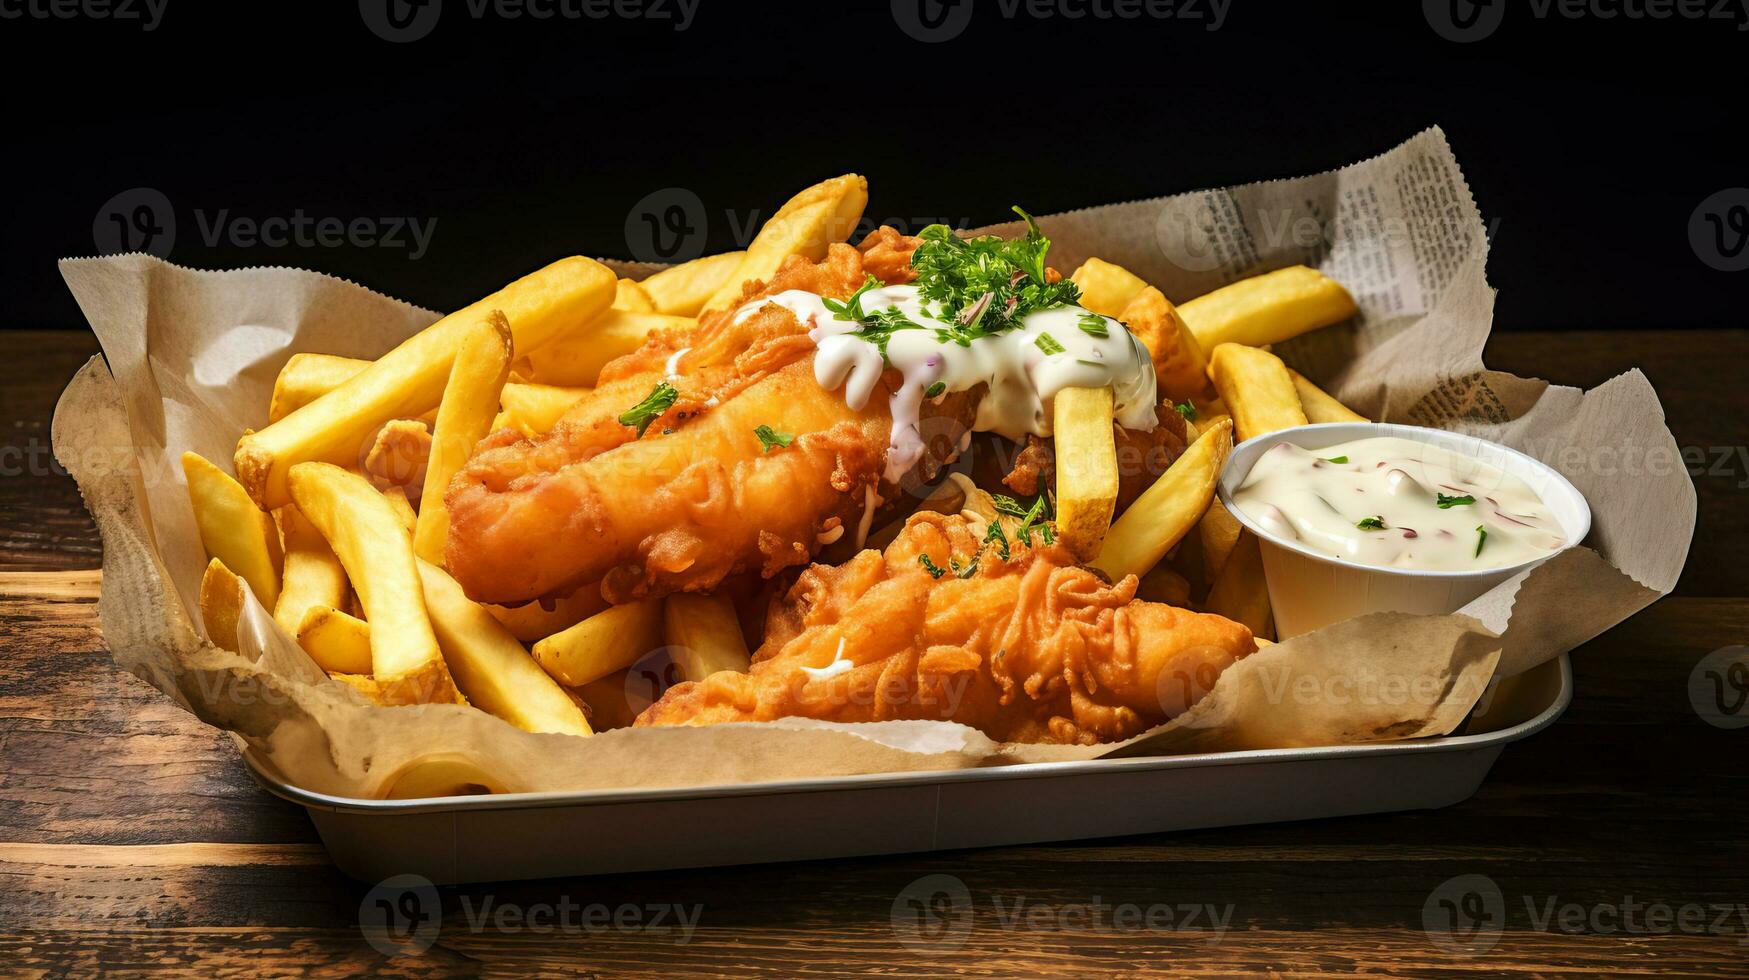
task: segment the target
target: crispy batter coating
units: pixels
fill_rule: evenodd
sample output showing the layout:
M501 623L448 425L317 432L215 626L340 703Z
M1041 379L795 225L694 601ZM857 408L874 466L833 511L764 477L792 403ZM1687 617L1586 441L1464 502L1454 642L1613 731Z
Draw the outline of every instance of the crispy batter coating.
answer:
M707 591L732 574L750 570L766 576L808 561L820 544L819 535L839 525L855 528L880 500L879 486L891 427L886 397L878 391L862 411L847 408L841 392L823 390L813 378L814 345L789 310L769 305L737 321L731 312L708 316L693 332L653 335L641 349L607 364L592 394L570 410L548 436L535 441L500 432L484 442L446 494L452 524L445 559L452 574L475 600L507 604L564 594L599 580L603 595L616 602L677 591ZM823 262L789 259L770 283L750 282L743 290L744 301L794 288L843 299L856 290L867 274L863 251L834 244ZM926 407L926 417L942 420L924 460L902 485L925 482L954 451L960 434L970 425L978 393L961 393ZM871 262L886 275L907 279L910 241L886 228L864 244ZM679 390L675 402L640 435L617 419L665 380ZM796 437L789 447L766 450L754 431L762 425Z
M772 612L750 673L719 672L699 682L677 684L638 718L637 725L706 724L797 716L844 722L908 719L950 720L976 727L1000 741L1091 744L1131 737L1184 711L1207 693L1226 666L1257 648L1248 628L1220 617L1137 600L1133 575L1113 585L1080 566L1061 547L1012 543L1008 560L990 543L980 549L984 528L959 515L918 513L885 552L864 551L842 566L810 566ZM934 578L919 556L925 556L945 574ZM976 570L964 578L953 569L968 567L976 554Z

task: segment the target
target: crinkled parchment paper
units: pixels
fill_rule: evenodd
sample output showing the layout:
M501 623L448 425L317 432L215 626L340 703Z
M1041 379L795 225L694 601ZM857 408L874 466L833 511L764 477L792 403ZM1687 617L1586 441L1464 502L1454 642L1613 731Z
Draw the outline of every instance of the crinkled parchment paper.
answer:
M724 783L1145 753L1332 744L1443 735L1460 725L1492 679L1531 668L1619 622L1674 586L1693 531L1696 499L1653 390L1633 371L1587 393L1485 370L1480 359L1493 314L1484 225L1442 133L1430 129L1384 155L1331 173L1075 211L1042 219L1060 270L1094 254L1125 265L1179 301L1247 275L1299 262L1319 267L1354 291L1361 311L1354 321L1277 346L1288 361L1372 418L1459 429L1515 447L1556 466L1588 497L1595 519L1588 541L1477 599L1457 616L1379 614L1348 621L1268 648L1227 670L1210 696L1174 722L1116 747L999 745L962 725L920 722L841 725L805 721L612 731L589 738L525 733L480 712L456 706L377 708L323 674L253 603L237 655L215 648L201 636L195 596L204 561L177 458L186 449L225 465L242 430L263 425L273 379L285 360L299 350L374 357L435 319L434 314L331 277L283 267L197 272L141 255L63 261L62 272L105 349L68 384L52 431L57 455L75 476L104 537L101 626L116 660L209 723L229 731L271 772L309 790L362 797L381 796L414 767L436 760L495 790L524 791Z

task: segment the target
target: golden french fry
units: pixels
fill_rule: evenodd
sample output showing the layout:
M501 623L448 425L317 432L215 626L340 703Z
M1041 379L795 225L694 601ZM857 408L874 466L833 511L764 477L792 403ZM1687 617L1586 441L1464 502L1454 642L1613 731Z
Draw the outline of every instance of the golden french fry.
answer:
M1189 608L1192 589L1188 580L1163 562L1140 577L1136 596L1147 601L1159 602L1182 608Z
M1203 351L1174 307L1158 289L1145 286L1117 316L1149 350L1160 391L1177 403L1204 394L1208 387L1207 364Z
M1198 533L1201 546L1204 580L1212 584L1216 580L1228 560L1242 530L1241 526L1218 498L1211 500L1209 507L1198 524Z
M1120 313L1144 290L1149 288L1146 282L1122 267L1098 258L1089 258L1070 275L1081 291L1080 305L1093 312L1127 321Z
M702 313L728 308L739 300L745 283L751 280L769 281L788 256L800 254L815 262L825 257L829 243L843 240L855 227L867 202L867 180L860 175L847 174L807 188L786 202L761 228L750 245L741 263L704 305Z
M1156 566L1172 547L1196 525L1212 499L1220 472L1232 446L1231 425L1220 423L1202 434L1114 523L1098 556L1089 564L1105 572L1114 583L1127 575L1141 575Z
M411 419L397 419L386 422L379 431L371 448L366 454L362 469L379 485L418 489L423 486L431 450L432 437L427 422Z
M276 378L269 409L269 422L275 422L349 380L370 365L371 361L318 353L297 353L290 357Z
M555 601L549 611L538 600L513 608L487 604L486 610L521 642L532 643L558 633L607 608L609 604L602 598L598 587L587 586L577 590L571 596Z
M696 317L704 305L740 267L747 253L743 250L698 258L654 273L640 283L654 304L655 312L671 315Z
M1314 269L1303 266L1294 266L1238 281L1179 305L1178 311L1205 352L1227 342L1257 347L1286 340L1295 336L1348 319L1358 310L1352 297L1343 286Z
M437 406L462 337L490 310L501 310L509 321L517 351L532 352L606 310L614 297L616 278L605 266L584 257L571 257L554 263L441 320L401 344L342 385L240 441L235 458L240 480L258 504L272 509L289 500L286 482L291 466L308 460L344 464L355 462L362 442L389 419L417 417Z
M294 634L299 645L324 669L331 672L365 675L372 673L371 632L369 624L333 607L317 605L307 610Z
M415 533L417 525L417 513L411 504L404 487L394 486L383 489L383 497L389 503L399 526L403 528L409 536Z
M344 566L369 620L372 674L384 687L385 697L395 703L452 703L457 695L428 616L409 534L386 497L362 477L329 463L309 462L293 466L287 478L288 490L300 510L325 537Z
M442 568L450 518L443 497L455 473L460 470L477 444L488 434L510 369L512 334L503 314L494 310L472 331L463 337L438 409L429 465L426 470L414 537L416 555Z
M1056 533L1060 541L1084 562L1099 554L1114 512L1119 483L1113 427L1113 392L1108 388L1068 388L1058 392L1053 401L1053 426L1055 450Z
M371 361L320 354L297 354L289 360L276 381L273 405L269 418L273 421L337 387L369 366ZM588 393L588 388L550 386L535 384L506 383L501 396L503 410L492 426L493 431L506 427L515 428L527 435L545 434L563 413ZM418 421L435 423L434 411L421 415Z
M616 296L611 308L630 312L647 313L657 312L653 299L643 286L636 281L622 278L616 283Z
M693 318L614 310L593 320L570 335L540 350L518 357L516 371L523 380L554 386L594 386L602 368L610 361L636 350L654 331L691 330L697 324Z
M1241 442L1273 431L1308 424L1296 390L1284 364L1271 353L1252 347L1228 343L1215 348L1211 356L1209 371L1216 388L1231 412L1236 431L1235 439Z
M750 656L733 602L728 596L687 593L674 593L664 600L664 637L671 658L679 669L682 679L692 681L700 680L712 673L725 670L745 673L749 670Z
M543 435L551 431L563 415L585 397L591 389L584 387L572 387L525 383L506 383L501 394L502 410L490 426L492 432L504 428L513 428L527 436Z
M648 599L624 605L612 606L559 633L534 643L533 653L537 662L559 683L572 687L581 686L608 674L628 667L662 645L662 599Z
M243 580L231 572L219 558L212 558L203 574L198 595L199 607L209 640L217 647L234 652L239 650L237 631L245 601Z
M247 582L251 590L266 608L273 609L280 593L281 548L278 532L270 515L258 509L240 484L211 462L192 452L184 452L181 461L201 541L208 556L217 559Z
M1360 422L1371 421L1366 417L1353 411L1300 374L1290 368L1289 373L1299 397L1305 415L1310 423L1345 422Z
M1222 412L1204 416L1199 414L1198 419L1194 424L1196 434L1204 432L1223 421L1231 421L1231 415Z
M366 675L329 671L329 677L354 689L372 703L382 706L392 706L383 699L383 692L381 686L373 677Z
M318 530L294 507L287 506L276 512L284 553L281 591L273 609L275 621L290 635L296 637L309 609L318 606L338 608L345 604L349 585L342 565Z
M526 731L587 735L592 733L584 713L533 659L525 648L485 608L473 602L446 572L423 559L418 564L428 613L452 676L471 704Z
M1258 540L1251 532L1244 530L1219 576L1215 579L1204 605L1204 611L1211 612L1248 626L1256 636L1266 637L1272 634L1271 612Z

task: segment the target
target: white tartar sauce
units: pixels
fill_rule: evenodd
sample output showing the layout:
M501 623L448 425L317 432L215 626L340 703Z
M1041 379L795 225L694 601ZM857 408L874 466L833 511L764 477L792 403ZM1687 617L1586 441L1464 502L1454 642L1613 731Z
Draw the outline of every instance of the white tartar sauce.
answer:
M1435 446L1396 437L1369 437L1313 451L1282 441L1262 454L1232 498L1238 510L1278 538L1297 541L1313 550L1364 565L1429 570L1472 570L1512 566L1550 554L1567 544L1560 524L1531 488L1520 479L1470 457Z
M1068 387L1112 388L1115 420L1126 428L1151 429L1156 425L1156 380L1148 349L1116 319L1098 316L1104 331L1084 329L1082 318L1097 316L1079 306L1063 306L1029 313L1016 328L961 344L939 339L935 330L951 325L921 299L913 284L873 288L862 294L862 309L868 313L895 308L923 328L892 331L884 360L876 345L859 333L860 322L837 319L818 294L794 289L747 304L735 313L737 323L768 304L786 308L806 327L817 348L815 378L828 391L843 386L847 404L858 411L868 403L889 363L903 375L903 383L888 399L892 423L885 477L894 483L921 459L926 447L918 425L922 402L985 384L989 390L979 404L973 428L1018 440L1029 434L1046 437L1052 433L1051 405L1056 393Z

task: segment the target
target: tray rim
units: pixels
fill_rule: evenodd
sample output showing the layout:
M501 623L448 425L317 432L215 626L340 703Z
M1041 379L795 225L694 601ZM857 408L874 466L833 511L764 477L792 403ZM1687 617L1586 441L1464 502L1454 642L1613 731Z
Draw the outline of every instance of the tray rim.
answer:
M1420 740L1306 748L1266 749L1167 756L1144 756L1056 762L1021 763L965 768L831 776L762 782L673 787L620 788L438 797L398 800L345 797L308 790L283 782L264 770L251 751L241 752L251 775L271 794L309 809L352 815L389 816L682 801L693 799L872 790L961 783L995 779L1035 779L1243 765L1263 765L1350 758L1468 752L1498 747L1529 737L1552 725L1573 701L1573 675L1568 652L1558 655L1559 686L1551 703L1532 718L1506 728L1474 735L1452 735Z

